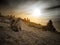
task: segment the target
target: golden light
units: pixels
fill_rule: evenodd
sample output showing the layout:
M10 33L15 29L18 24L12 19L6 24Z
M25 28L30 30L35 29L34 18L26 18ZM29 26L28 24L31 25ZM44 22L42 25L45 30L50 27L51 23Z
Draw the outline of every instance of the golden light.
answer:
M36 9L32 10L32 16L35 17L40 17L41 16L41 12L39 8L34 8Z

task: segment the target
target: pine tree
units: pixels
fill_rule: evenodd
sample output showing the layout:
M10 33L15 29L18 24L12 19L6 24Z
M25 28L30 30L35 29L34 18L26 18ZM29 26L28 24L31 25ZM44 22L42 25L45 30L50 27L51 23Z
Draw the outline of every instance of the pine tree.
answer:
M47 22L46 30L54 32L56 32L56 30L54 26L53 27L53 23L52 20L49 20L48 24Z
M14 17L11 16L10 19L11 22L10 23L11 29L16 32L18 32L18 29L16 25L16 19L15 21Z

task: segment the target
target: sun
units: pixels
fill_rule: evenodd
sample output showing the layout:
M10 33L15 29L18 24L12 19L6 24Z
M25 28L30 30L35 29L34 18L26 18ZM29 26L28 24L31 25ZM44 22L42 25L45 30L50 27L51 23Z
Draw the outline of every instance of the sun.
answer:
M39 8L36 8L32 10L32 16L35 17L40 17L41 16L41 12Z

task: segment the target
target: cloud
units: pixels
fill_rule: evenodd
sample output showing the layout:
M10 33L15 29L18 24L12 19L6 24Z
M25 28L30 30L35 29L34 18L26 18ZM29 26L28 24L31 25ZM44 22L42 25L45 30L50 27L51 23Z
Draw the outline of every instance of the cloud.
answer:
M47 10L53 10L59 8L60 8L60 5L56 5L58 6L55 6L47 8Z
M35 2L40 1L52 3L56 3L56 1L59 5L59 0L0 0L0 6L17 6L19 4L23 4L27 2L31 2L30 1L32 2L37 1ZM52 4L51 3L51 5L52 5Z
M0 5L5 6L10 6L10 4L14 5L26 2L28 0L24 1L26 0L0 0Z

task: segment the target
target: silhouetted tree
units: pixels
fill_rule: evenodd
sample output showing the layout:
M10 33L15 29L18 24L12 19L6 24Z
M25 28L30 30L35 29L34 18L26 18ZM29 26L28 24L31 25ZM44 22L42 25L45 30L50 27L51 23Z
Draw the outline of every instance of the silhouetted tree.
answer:
M11 24L9 25L11 25L11 29L16 32L19 32L17 31L21 30L21 28L18 23L20 19L20 18L15 19L14 16L11 20Z
M27 22L30 22L30 19L27 18Z
M26 21L26 18L24 18L24 21Z
M47 22L46 30L53 31L51 32L56 32L56 30L54 26L53 27L53 23L52 20L49 20L48 24Z
M17 18L16 23L15 23L19 31L20 29L21 31L20 19L21 18Z
M12 30L16 32L18 32L18 28L14 25L17 25L15 23L16 21L12 15L11 14L9 20L10 18L10 25Z

